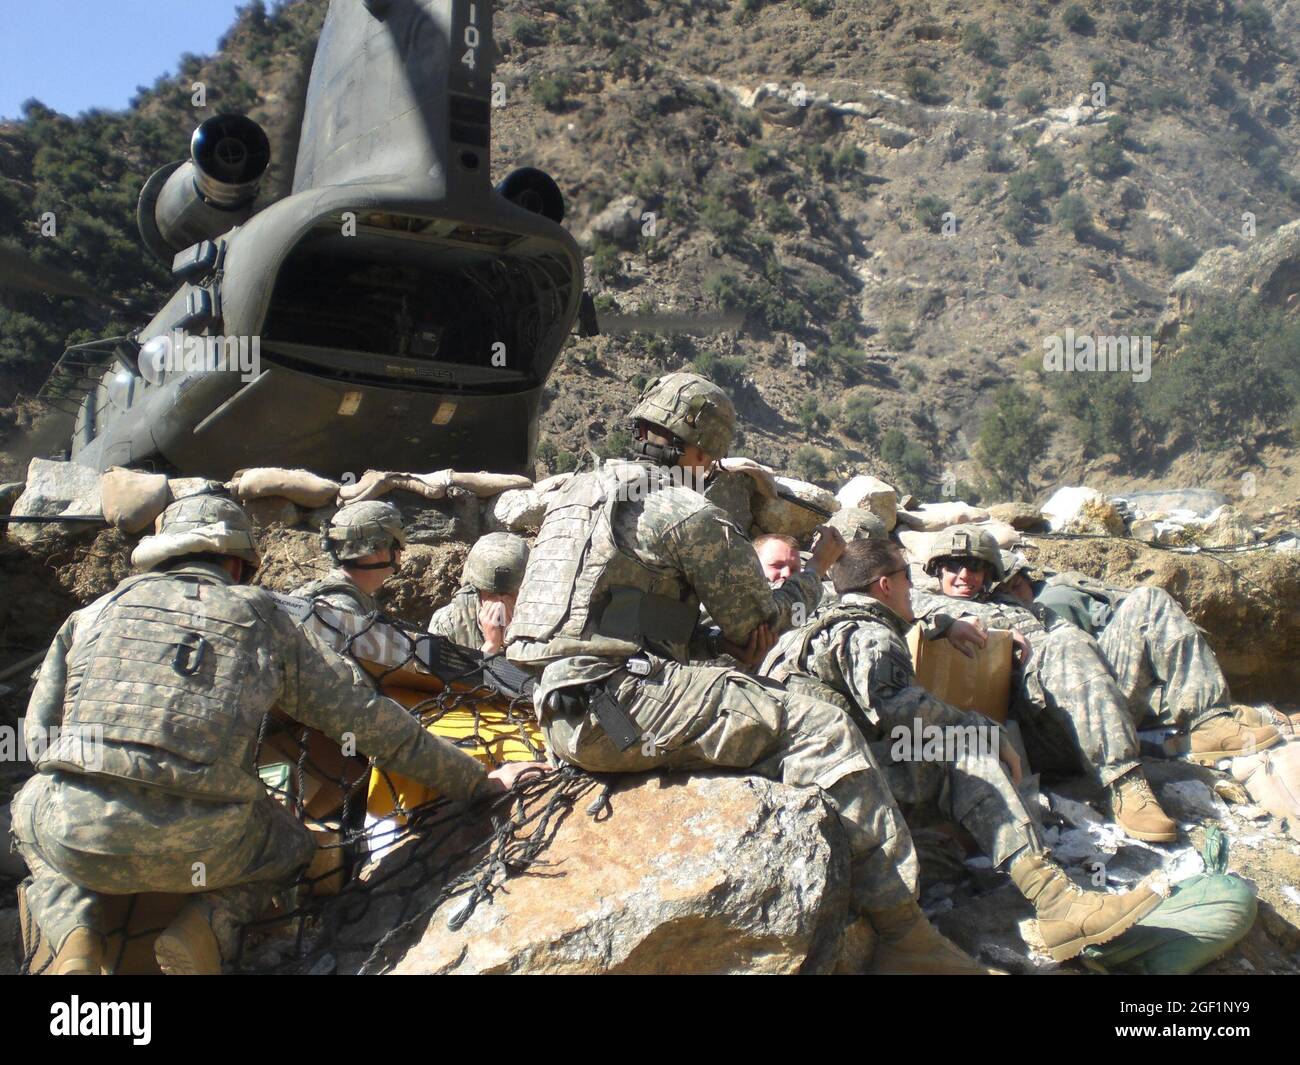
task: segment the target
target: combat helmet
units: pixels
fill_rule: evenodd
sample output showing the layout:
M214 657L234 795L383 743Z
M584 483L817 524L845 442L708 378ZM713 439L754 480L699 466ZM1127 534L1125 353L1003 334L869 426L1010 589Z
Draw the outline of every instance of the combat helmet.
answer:
M827 524L839 531L845 540L849 542L861 539L873 539L884 540L889 538L884 523L880 517L866 508L852 507L843 507L827 520Z
M714 459L725 457L731 444L737 420L734 404L721 388L697 374L679 372L663 375L649 382L630 416L633 423L645 422L670 434L684 445L695 445ZM649 451L643 446L642 452L663 462L666 457Z
M195 554L218 554L239 558L254 566L259 565L260 557L251 523L241 506L231 499L210 495L194 495L172 502L157 518L154 535L144 537L132 553L132 562L139 569L152 570L169 560Z
M482 537L474 545L467 556L462 575L463 582L481 592L497 594L512 594L517 592L522 583L529 554L527 543L520 537L506 532L495 532Z
M1000 554L1004 575L1002 581L1009 581L1019 573L1025 572L1028 576L1031 569L1030 563L1023 553L1010 550L1002 550Z
M322 547L336 563L356 559L387 549L396 541L397 547L405 547L407 541L400 513L393 503L371 500L347 504L339 509L321 533Z
M984 562L990 567L993 582L1004 580L1005 574L1000 547L994 537L986 530L973 526L953 526L937 534L930 547L924 569L929 576L937 576L940 562L947 558L972 559Z

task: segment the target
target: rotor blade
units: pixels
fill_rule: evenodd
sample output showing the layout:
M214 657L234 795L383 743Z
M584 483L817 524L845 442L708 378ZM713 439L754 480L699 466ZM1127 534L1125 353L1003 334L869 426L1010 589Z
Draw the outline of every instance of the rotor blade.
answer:
M50 295L71 297L119 310L131 310L130 305L104 293L66 272L37 261L21 249L9 244L0 243L0 286Z
M653 313L645 315L598 315L599 334L608 335L623 335L640 332L649 333L684 334L704 335L738 330L744 325L745 315L740 311L721 311L695 315L667 313Z

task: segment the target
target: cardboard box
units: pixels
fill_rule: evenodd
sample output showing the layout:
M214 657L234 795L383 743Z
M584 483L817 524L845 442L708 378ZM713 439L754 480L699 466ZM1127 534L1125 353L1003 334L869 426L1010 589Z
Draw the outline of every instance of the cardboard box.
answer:
M978 711L998 722L1005 722L1009 708L1013 648L1012 633L1008 630L989 629L987 645L973 658L967 658L946 639L925 640L918 624L909 633L908 642L918 683L944 701L961 709Z

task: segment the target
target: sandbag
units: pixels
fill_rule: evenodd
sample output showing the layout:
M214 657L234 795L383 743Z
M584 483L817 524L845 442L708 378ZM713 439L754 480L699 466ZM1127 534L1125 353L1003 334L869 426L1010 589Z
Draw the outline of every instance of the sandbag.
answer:
M271 496L280 496L308 509L324 506L333 501L340 490L339 483L301 469L253 468L237 472L228 487L232 494L240 500L256 499Z
M100 477L100 492L103 515L107 523L127 533L138 533L150 526L170 501L167 476L159 474L151 474L113 466Z
M368 470L356 484L342 486L338 491L338 502L342 504L379 498L395 490L404 490L435 501L444 498L451 487L461 488L482 499L515 489L527 489L532 487L532 480L521 475L501 474L483 471L473 472L461 472L448 469L424 474L399 471L382 471Z
M774 499L776 495L777 479L772 469L750 458L737 456L721 459L717 465L726 472L743 474L753 482L752 488L767 499Z
M1175 884L1169 897L1133 927L1110 943L1087 947L1080 957L1084 964L1093 970L1147 975L1187 975L1195 972L1230 950L1248 934L1255 920L1259 903L1249 884L1235 875L1226 873L1227 845L1219 829L1209 828L1202 854L1208 871Z
M1271 814L1285 821L1288 833L1300 842L1300 743L1291 741L1258 754L1233 759L1231 771L1233 778L1244 786L1252 799Z
M899 509L896 516L898 525L921 531L934 532L956 525L974 524L989 521L989 511L960 501L942 503L922 504L910 510Z

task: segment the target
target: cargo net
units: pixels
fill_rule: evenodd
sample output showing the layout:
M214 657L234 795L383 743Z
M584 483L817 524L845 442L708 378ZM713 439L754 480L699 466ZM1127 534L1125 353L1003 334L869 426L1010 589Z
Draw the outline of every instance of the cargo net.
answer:
M454 803L370 764L359 750L353 758L319 732L268 714L263 720L258 741L258 765L267 791L312 831L318 845L314 861L292 882L281 885L265 915L244 925L233 957L223 959L225 972L317 974L386 972L395 965L435 916L456 931L516 875L546 864L544 853L564 819L590 794L583 814L599 819L608 809L609 784L571 767L526 769L509 792L466 803ZM314 607L315 624L331 631L333 645L362 663L378 689L402 688L409 711L425 728L442 735L495 769L507 761L541 761L545 758L523 674L499 658L487 660L444 639L382 618L390 665L380 669L356 650L379 618L362 619L360 631L344 632ZM110 920L105 969L129 973L152 964L152 942L188 896L124 896ZM417 660L439 690L422 691L410 702L410 690L390 682ZM39 973L50 964L28 943L21 971ZM392 640L406 645L406 656L391 654Z

